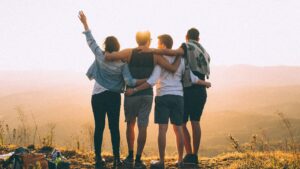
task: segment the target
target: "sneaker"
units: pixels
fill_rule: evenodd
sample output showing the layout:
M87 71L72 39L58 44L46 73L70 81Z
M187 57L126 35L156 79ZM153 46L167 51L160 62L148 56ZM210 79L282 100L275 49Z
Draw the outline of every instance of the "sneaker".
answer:
M159 161L151 161L150 168L151 169L165 169L164 163L162 163Z
M193 155L194 159L194 163L196 164L199 164L198 157L198 155L196 154Z
M186 164L195 164L195 159L193 154L186 154L184 158L183 159L183 163Z
M134 161L135 160L131 157L127 156L125 160L123 162L124 164L133 165Z
M134 169L146 169L146 164L141 160L137 160L139 161L135 161Z
M113 162L113 166L116 167L122 166L123 164L123 162L119 159L121 158L115 158Z
M182 160L181 162L176 161L175 166L179 169L183 169L184 168L184 164Z
M95 169L103 169L105 166L105 159L101 158L97 159L96 158Z

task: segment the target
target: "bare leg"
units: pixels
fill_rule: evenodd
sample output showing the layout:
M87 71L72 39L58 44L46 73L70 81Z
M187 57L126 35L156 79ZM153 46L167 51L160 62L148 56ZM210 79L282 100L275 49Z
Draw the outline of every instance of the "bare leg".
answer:
M134 130L135 126L135 120L133 121L127 122L126 136L127 140L128 148L129 151L133 151L134 146L135 134Z
M178 155L178 162L181 162L183 157L184 143L184 139L183 128L184 127L180 126L173 125L174 133L175 131L177 145Z
M191 142L191 138L188 130L186 126L186 123L182 125L183 132L184 138L184 145L186 152L186 154L192 154Z
M147 126L138 126L139 131L138 135L137 144L137 154L141 155L143 151L145 144L147 136Z
M159 128L158 141L159 152L160 160L161 163L164 163L165 156L166 140L166 133L168 128L168 124L159 124Z
M198 121L191 121L193 136L193 154L197 154L196 155L198 154L199 146L200 146L201 134L200 122Z

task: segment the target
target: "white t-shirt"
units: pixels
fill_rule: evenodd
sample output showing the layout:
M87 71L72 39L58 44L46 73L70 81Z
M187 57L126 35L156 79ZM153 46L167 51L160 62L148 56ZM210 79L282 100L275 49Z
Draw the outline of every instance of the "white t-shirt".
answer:
M95 81L94 88L93 87L92 95L98 94L108 90L108 89L105 88Z
M150 77L147 81L147 83L153 86L156 84L156 90L157 96L170 95L176 95L183 96L183 92L182 77L184 73L185 67L185 63L183 58L181 58L181 62L176 72L172 73L162 68L158 65L156 65L151 76ZM196 83L199 80L197 76L195 76L191 71L191 77L192 83ZM169 56L163 56L170 62L168 63L173 63L175 59L175 57Z

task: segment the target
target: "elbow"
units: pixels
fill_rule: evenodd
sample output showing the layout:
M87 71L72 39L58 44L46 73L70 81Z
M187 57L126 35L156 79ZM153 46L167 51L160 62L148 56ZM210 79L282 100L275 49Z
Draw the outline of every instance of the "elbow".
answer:
M171 68L170 71L171 73L175 73L177 70L177 68Z
M147 81L143 84L145 84L147 88L154 87L155 86L155 82L151 81Z

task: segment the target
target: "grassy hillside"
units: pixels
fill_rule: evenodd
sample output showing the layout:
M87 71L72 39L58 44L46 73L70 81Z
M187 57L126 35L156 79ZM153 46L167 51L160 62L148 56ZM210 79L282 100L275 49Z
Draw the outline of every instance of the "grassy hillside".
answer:
M274 143L283 144L286 140L287 132L276 112L283 112L290 122L296 140L299 141L300 131L300 78L298 78L300 67L258 67L242 65L228 67L224 66L213 67L211 79L213 87L208 90L208 101L201 121L203 133L200 155L211 157L223 152L230 152L228 137L229 133L239 140L241 144L250 141L254 135ZM84 73L64 72L35 72L31 71L13 72L0 72L0 122L4 127L4 142L20 142L20 140L12 140L13 129L17 130L16 134L20 134L23 128L27 130L28 143L34 142L41 144L45 138L49 138L49 135L53 135L52 140L53 144L70 148L77 148L79 142L79 148L86 151L92 149L93 117L90 104L90 100L93 84L85 77ZM155 137L148 137L144 155L155 156L157 151L157 127L153 122L153 111L150 116L149 135ZM168 139L167 154L172 156L177 151L173 131L168 130ZM124 113L122 108L120 121L121 135L121 152L126 152ZM110 152L111 148L108 127L104 134L104 150ZM10 131L6 132L5 125L8 124Z
M202 138L201 152L203 156L213 156L223 152L228 152L228 135L231 134L237 138L242 143L249 141L254 134L262 136L272 141L283 142L287 133L285 128L283 127L280 119L276 112L283 112L291 122L296 139L299 140L300 132L299 104L298 103L300 90L300 86L291 86L287 87L252 88L248 90L245 88L225 91L217 93L214 91L210 91L207 106L202 118L203 140ZM55 124L54 135L54 143L63 146L69 146L68 148L76 147L78 141L81 142L81 148L90 149L91 145L90 133L93 127L93 117L90 105L90 91L83 88L70 86L68 89L51 89L13 94L0 98L0 120L4 124L9 124L10 129L22 127L20 119L20 113L17 108L21 109L25 117L24 122L28 129L33 132L34 130L34 120L38 126L38 133L41 138L48 136L51 129L51 125ZM146 155L156 155L157 145L156 137L148 137L145 149ZM176 146L173 131L169 130L167 151L170 156L176 151ZM122 109L120 123L121 129L122 147L122 151L126 151L124 114ZM149 135L156 136L157 127L153 122L153 111L150 116ZM104 143L106 152L111 150L109 132L107 127L104 134L107 138ZM36 140L38 143L38 136Z
M208 158L199 158L199 164L194 166L190 165L183 167L189 169L251 169L255 168L264 169L279 168L298 169L300 166L300 154L298 153L277 151L265 152L250 152L239 153L237 152L220 154L214 157ZM71 162L71 168L76 169L94 169L94 159L92 153L85 152L85 153L72 150L62 150L62 154ZM175 163L176 159L172 156L168 156L166 159L166 169L176 169ZM15 146L0 146L0 154L4 154L13 150ZM107 162L106 167L108 169L112 168L112 161L113 159L111 155L103 155ZM151 160L157 160L157 156L142 157L143 159L148 166L149 169ZM129 166L118 167L124 169L130 168Z

